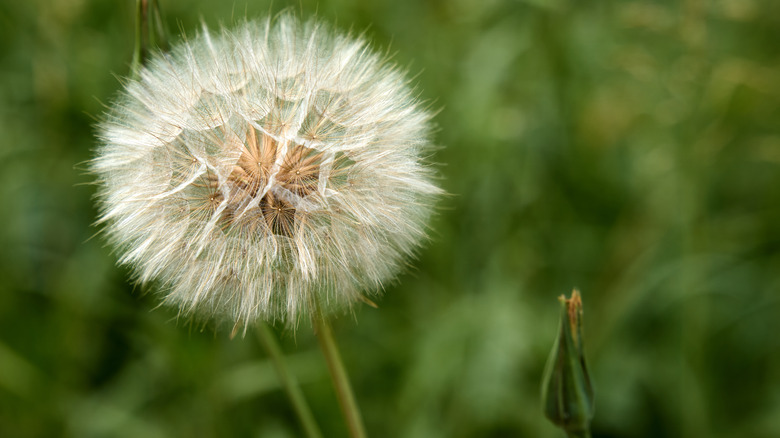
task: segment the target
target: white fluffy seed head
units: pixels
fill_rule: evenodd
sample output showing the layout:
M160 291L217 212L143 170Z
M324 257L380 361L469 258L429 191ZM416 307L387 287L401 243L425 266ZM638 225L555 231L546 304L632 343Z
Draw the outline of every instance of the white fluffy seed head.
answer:
M424 237L433 199L441 193L424 158L429 148L429 115L414 98L402 73L367 48L365 41L344 35L334 35L314 20L303 24L288 14L271 21L245 24L234 31L203 34L150 61L137 80L131 80L98 129L101 142L91 166L99 181L98 202L108 235L121 254L120 263L132 265L140 282L158 281L166 301L185 313L211 316L246 325L258 319L296 323L300 317L318 309L327 312L349 308L392 278Z

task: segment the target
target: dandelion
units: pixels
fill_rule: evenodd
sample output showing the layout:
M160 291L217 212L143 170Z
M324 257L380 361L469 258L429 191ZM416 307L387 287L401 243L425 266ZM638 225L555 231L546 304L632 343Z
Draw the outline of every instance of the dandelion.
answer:
M197 37L149 60L137 79L130 81L99 127L100 145L90 167L99 178L100 221L119 252L120 263L132 266L139 283L158 282L166 303L178 307L181 312L225 319L244 326L258 320L297 322L301 316L345 310L376 293L394 276L423 239L432 204L439 192L425 158L430 148L429 133L431 114L420 107L402 72L370 50L362 39L332 33L317 21L302 23L289 14L271 21L244 24L236 30L213 34L206 30Z

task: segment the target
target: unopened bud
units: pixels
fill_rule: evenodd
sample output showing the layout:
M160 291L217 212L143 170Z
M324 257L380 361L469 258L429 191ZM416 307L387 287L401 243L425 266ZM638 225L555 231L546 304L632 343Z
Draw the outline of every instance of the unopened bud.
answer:
M582 301L578 290L574 290L569 300L562 295L559 299L561 303L561 316L558 336L555 341L551 354L546 365L542 388L542 397L544 412L547 418L571 435L578 436L589 433L589 425L594 413L594 395L583 352L582 327Z

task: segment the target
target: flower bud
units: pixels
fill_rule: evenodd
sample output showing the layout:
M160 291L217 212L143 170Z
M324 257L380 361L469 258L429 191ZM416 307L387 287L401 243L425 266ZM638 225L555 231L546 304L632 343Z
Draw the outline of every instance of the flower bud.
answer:
M594 413L594 395L583 352L582 327L582 303L579 291L573 290L571 298L567 299L563 295L558 299L561 303L561 314L558 337L556 339L546 366L542 387L542 398L544 412L547 418L570 434L579 434L587 432Z

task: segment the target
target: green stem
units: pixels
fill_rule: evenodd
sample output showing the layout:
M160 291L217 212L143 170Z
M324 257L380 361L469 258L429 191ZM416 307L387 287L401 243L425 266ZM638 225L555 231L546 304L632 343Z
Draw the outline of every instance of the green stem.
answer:
M315 329L318 340L326 360L337 395L339 402L352 438L365 438L366 434L359 409L356 403L349 381L346 370L343 364L334 339L332 331L326 319L320 315L316 315L314 318Z
M157 50L168 51L168 39L165 26L160 9L158 0L137 0L136 5L135 42L132 61L131 62L131 76L134 80L139 78L141 66L144 66L149 56L150 50Z
M144 0L137 0L136 5L135 36L134 49L131 64L131 77L134 79L138 79L140 73L140 69L143 64L146 50L144 37L146 26L146 22L148 3Z
M168 37L166 28L160 8L158 0L152 0L152 10L150 19L151 23L151 27L149 30L150 46L158 48L164 52L168 51Z
M270 357L275 367L281 382L296 412L308 438L322 438L322 435L295 377L288 369L281 350L271 330L267 324L260 322L259 338Z

